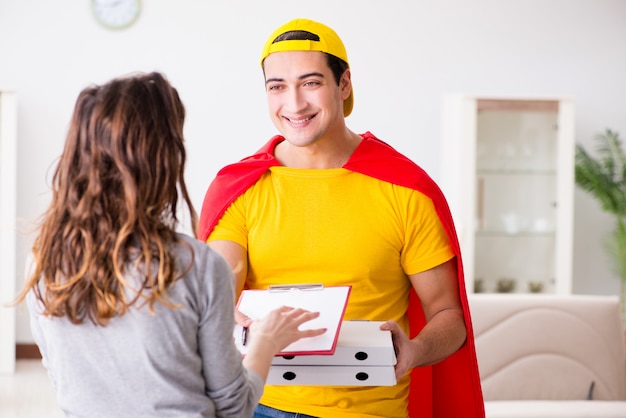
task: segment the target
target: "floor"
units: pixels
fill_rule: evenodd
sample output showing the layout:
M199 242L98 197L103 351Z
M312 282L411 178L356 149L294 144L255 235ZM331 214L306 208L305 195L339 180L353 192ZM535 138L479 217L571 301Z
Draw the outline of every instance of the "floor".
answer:
M64 416L56 404L54 391L45 370L41 364L41 360L18 360L16 366L16 373L12 375L0 374L0 418L63 418Z

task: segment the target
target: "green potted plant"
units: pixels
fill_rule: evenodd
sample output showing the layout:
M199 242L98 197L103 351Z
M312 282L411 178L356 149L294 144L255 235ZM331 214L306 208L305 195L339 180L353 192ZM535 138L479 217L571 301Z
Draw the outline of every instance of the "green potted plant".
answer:
M580 144L576 144L575 165L575 179L577 186L588 192L598 200L603 210L613 216L615 220L615 226L609 238L605 244L613 272L619 277L621 285L622 316L626 319L626 157L618 133L608 129L594 138L597 144L597 158L592 157Z

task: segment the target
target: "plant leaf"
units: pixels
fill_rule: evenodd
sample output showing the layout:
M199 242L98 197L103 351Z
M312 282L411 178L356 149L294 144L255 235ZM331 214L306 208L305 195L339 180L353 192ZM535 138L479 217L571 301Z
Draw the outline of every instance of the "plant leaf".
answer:
M595 137L597 145L596 150L598 157L594 157L580 144L576 144L575 165L575 180L577 185L594 196L599 202L603 210L617 216L626 216L626 157L618 133L608 129L603 133Z

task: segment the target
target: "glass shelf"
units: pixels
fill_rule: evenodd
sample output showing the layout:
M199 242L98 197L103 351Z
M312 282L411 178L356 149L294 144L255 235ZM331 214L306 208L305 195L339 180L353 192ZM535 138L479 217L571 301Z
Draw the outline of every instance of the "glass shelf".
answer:
M554 253L555 231L556 171L556 139L554 127L556 123L556 112L498 111L484 111L477 114L477 157L476 164L477 198L475 234L475 277L482 278L480 283L495 292L527 292L531 283L546 291L551 290L551 279L554 275L554 267L551 258L545 255Z
M574 105L572 99L506 99L457 95L446 95L443 108L442 146L444 150L443 174L442 183L459 231L459 239L463 256L467 288L476 292L557 293L571 293L572 284L571 271L573 208ZM514 282L513 290L506 287Z

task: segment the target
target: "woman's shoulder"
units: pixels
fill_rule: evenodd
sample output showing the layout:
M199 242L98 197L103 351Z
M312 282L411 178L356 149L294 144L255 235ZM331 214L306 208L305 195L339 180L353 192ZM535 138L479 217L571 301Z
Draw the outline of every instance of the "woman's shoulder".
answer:
M178 243L176 247L176 251L179 259L185 264L191 263L201 270L216 270L220 271L225 270L229 271L230 267L224 258L216 251L209 247L207 243L189 235L184 233L177 233L178 239Z

